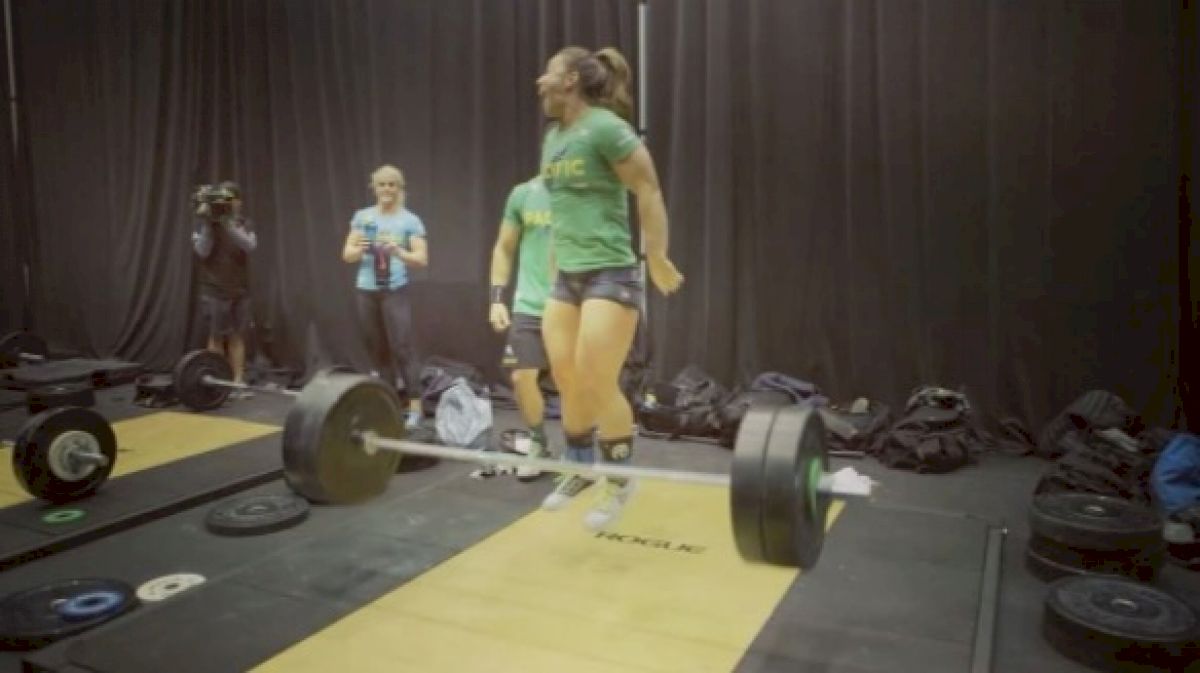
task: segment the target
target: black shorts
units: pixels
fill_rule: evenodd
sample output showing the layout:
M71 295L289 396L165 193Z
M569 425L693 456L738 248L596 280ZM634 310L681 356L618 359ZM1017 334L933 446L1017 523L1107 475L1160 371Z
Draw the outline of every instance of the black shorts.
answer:
M644 292L644 283L639 266L596 269L589 271L571 273L562 271L558 272L551 296L556 300L578 306L588 299L605 299L639 310Z
M533 369L542 370L548 368L548 358L542 336L542 320L540 316L518 313L514 313L508 331L508 337L502 360L502 366L511 369Z
M224 298L201 293L200 297L202 317L210 337L226 337L232 334L244 334L250 325L250 298L248 294L235 298Z

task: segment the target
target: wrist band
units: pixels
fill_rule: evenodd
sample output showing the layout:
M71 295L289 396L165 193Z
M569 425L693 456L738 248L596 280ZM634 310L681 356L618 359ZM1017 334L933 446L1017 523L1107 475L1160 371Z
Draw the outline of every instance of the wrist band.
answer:
M504 294L505 286L498 285L491 286L490 298L492 303L504 303Z

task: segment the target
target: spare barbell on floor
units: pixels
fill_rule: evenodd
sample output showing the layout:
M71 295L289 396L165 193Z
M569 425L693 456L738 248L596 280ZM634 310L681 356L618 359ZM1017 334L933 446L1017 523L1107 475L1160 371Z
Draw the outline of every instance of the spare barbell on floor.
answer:
M12 463L14 472L22 487L32 496L55 503L72 501L91 495L107 480L115 466L117 455L117 443L112 427L103 416L89 409L69 406L49 409L31 417L25 422L14 441L0 442L4 448L13 450Z
M178 400L189 408L198 411L206 411L218 408L226 401L233 390L238 389L252 390L257 392L297 396L298 392L286 389L258 386L232 381L233 373L230 365L224 356L209 350L196 350L187 354L178 361L173 372L173 384Z
M738 551L747 561L807 569L814 566L822 548L829 504L833 497L869 497L874 482L857 473L840 480L829 474L822 420L808 408L798 406L752 407L744 417L735 444L731 474L711 474L628 466L609 463L584 464L404 441L401 402L393 389L372 377L339 373L314 378L302 391L286 419L283 437L283 460L286 483L296 492L316 503L345 504L363 501L383 493L395 472L401 453L499 465L521 465L557 473L673 481L729 488L733 530Z
M232 368L223 356L215 352L201 349L190 352L178 361L173 371L172 382L177 397L185 406L197 411L206 411L218 408L226 401L233 390L238 389L295 397L299 395L298 391L281 388L254 385L232 381ZM313 378L336 372L353 373L353 369L343 365L331 365L318 371Z
M46 360L48 356L47 344L42 338L27 331L15 331L7 334L0 340L0 368L15 368L23 362L39 363Z

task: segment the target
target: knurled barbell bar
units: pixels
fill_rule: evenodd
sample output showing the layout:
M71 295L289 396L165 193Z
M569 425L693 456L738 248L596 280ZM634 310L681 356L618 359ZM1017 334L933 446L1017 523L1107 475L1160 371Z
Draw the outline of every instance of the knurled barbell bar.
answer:
M104 417L92 410L80 407L65 406L46 410L30 417L23 425L14 441L0 441L0 448L11 449L13 470L22 487L32 496L56 503L72 501L91 495L107 480L115 466L117 455L117 443L112 427Z
M0 368L15 368L23 362L44 362L48 356L47 344L41 337L25 331L16 331L6 334L0 341Z
M746 561L807 569L814 566L822 548L829 505L832 497L869 497L875 483L850 469L830 475L822 421L811 409L794 405L752 407L745 413L735 444L731 474L710 474L600 463L583 464L404 441L401 403L395 391L376 379L360 375L337 373L315 378L301 391L286 420L283 437L284 478L292 490L314 502L336 504L358 503L379 495L388 487L402 453L490 464L524 465L545 471L574 474L664 480L729 488L733 530L738 551Z
M294 397L298 396L299 392L283 388L260 386L232 381L233 371L227 360L219 354L206 350L195 350L187 354L178 361L173 371L172 384L178 398L185 406L197 411L206 411L218 408L226 401L232 390L241 389L270 394L276 394ZM333 372L344 372L353 373L352 369L342 365L332 365L318 371L315 378Z

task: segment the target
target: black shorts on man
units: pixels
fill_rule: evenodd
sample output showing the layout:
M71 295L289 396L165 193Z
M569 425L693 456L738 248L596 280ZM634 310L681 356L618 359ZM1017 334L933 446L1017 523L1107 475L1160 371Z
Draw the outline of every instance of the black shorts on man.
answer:
M245 294L235 297L225 298L210 293L202 292L200 296L202 314L209 337L226 337L236 334L244 334L250 325L251 316L249 295Z
M548 358L543 341L541 317L522 313L513 313L501 366L511 369L533 369L542 370L548 368Z

